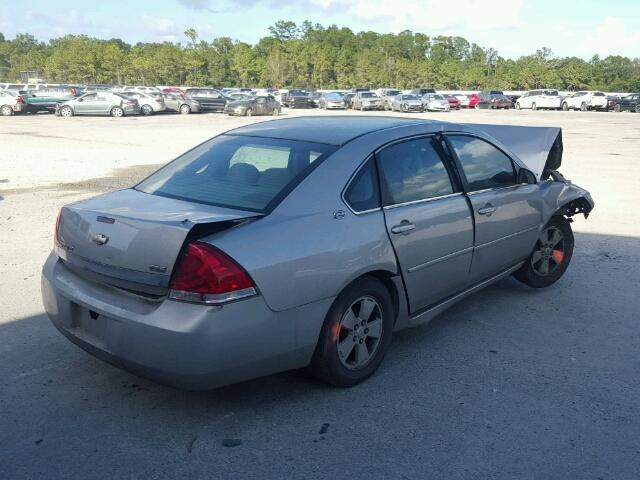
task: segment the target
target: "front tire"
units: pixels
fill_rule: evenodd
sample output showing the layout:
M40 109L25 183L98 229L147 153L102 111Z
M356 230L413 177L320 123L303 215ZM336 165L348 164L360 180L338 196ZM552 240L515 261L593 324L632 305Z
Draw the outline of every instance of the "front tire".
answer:
M74 113L71 107L67 106L63 106L60 110L60 115L63 117L72 117Z
M190 114L191 112L191 108L189 105L185 104L184 104L180 106L179 111L182 114Z
M635 109L635 113L640 113L640 105L636 105Z
M539 237L532 253L525 263L514 275L516 279L533 288L543 288L551 285L560 279L566 270L571 260L574 247L574 236L569 222L564 216L554 216L545 227Z
M588 107L586 103L582 103L580 107L580 110L584 112L588 111Z
M536 103L532 103L531 109L535 111L536 109L537 111L537 107Z
M569 110L568 105L566 102L563 102L561 108L563 111L567 111Z
M153 109L150 105L146 104L141 107L141 111L143 115L148 116L152 115L154 113Z
M621 112L621 108L620 104L616 104L614 107L614 111L617 112Z
M118 106L111 108L110 115L113 117L123 117L124 115L124 110L120 107L116 107Z
M374 373L382 361L391 341L395 314L390 294L383 284L373 277L364 277L350 285L336 298L325 319L309 369L312 375L330 384L342 387L353 386L365 380Z
M253 115L252 108L251 110L250 108L246 110L245 114L247 117L251 117Z
M2 105L4 106L0 107L0 114L3 116L9 116L13 115L13 110L11 106L7 105Z
M518 103L515 104L515 109L517 110L521 110L521 105Z

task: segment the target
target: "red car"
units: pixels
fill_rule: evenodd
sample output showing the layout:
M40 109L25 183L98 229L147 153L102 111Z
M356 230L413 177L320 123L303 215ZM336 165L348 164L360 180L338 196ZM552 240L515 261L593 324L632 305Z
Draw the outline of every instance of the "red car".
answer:
M162 93L169 94L175 94L180 96L183 98L187 97L186 96L186 92L183 90L177 87L165 87L167 88L162 88Z
M443 95L448 102L451 109L455 109L459 110L461 108L461 104L460 102L455 96L451 95Z
M469 101L468 108L475 108L478 103L480 100L480 98L478 94L477 93L473 93L468 96Z

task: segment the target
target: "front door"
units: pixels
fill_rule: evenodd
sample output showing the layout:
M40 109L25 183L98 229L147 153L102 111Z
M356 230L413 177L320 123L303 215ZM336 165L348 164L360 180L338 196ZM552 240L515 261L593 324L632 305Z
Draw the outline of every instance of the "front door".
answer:
M518 184L516 166L510 158L495 146L484 140L471 135L446 135L449 143L455 153L466 193L472 207L476 226L473 259L469 281L473 284L490 277L512 266L529 256L536 242L542 219L542 200L537 194L539 190L537 185Z
M441 155L434 137L420 137L406 140L386 147L377 153L386 226L399 261L409 300L410 313L414 314L463 289L467 283L473 248L473 217L465 196L454 186L450 172Z

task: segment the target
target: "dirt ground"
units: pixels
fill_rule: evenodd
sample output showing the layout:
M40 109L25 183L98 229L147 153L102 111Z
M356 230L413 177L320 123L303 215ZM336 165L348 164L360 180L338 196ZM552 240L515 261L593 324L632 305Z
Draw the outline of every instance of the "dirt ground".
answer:
M427 326L398 334L379 373L363 385L347 390L329 389L294 371L206 393L179 392L141 379L98 361L65 340L44 317L40 297L40 269L50 249L56 213L62 204L130 185L185 150L225 130L264 118L234 118L216 114L116 118L58 118L51 115L0 117L0 478L368 478L554 478L636 479L640 470L640 312L640 114L587 112L473 111L409 115L457 122L557 126L563 129L564 146L563 175L591 192L597 206L588 220L575 219L576 245L573 261L562 281L545 291L532 291L508 279L460 303ZM326 115L325 111L283 111L284 116ZM232 449L221 444L229 437L243 442Z

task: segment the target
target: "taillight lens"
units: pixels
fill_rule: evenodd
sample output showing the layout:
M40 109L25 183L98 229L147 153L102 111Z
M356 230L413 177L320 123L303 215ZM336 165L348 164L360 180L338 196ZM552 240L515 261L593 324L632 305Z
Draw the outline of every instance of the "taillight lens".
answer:
M212 304L218 304L256 295L255 284L247 272L231 258L217 248L202 242L195 242L188 245L185 252L178 262L170 283L169 298L174 300L197 303Z
M59 245L59 234L60 222L62 210L61 209L58 213L56 220L54 234L54 248Z

